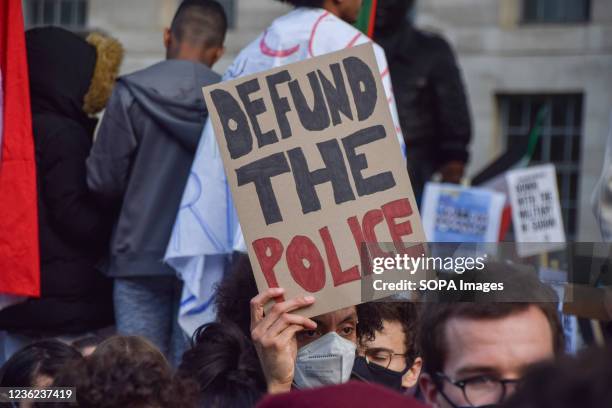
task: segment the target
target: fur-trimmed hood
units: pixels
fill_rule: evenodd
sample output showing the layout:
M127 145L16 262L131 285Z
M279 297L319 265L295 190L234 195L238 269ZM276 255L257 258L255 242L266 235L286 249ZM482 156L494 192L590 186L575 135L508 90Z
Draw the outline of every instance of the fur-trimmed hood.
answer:
M100 112L105 106L110 96L117 77L120 65L123 58L123 48L119 41L113 38L105 36L99 33L91 33L86 40L89 44L95 47L97 56L92 79L88 90L84 97L83 106L83 110L89 114L94 114Z
M110 95L123 55L123 50L118 41L97 33L88 35L87 41L72 32L56 27L41 27L26 31L26 42L29 70L32 107L32 113L54 113L84 123L89 123L89 116L103 109Z

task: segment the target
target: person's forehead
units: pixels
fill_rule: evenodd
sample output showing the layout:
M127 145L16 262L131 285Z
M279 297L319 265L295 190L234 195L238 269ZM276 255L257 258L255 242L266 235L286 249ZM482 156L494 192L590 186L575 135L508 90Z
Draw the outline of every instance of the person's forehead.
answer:
M503 317L492 319L479 319L464 317L454 317L448 320L444 329L444 338L446 355L442 370L450 375L478 367L494 371L503 376L519 375L526 366L552 357L554 352L553 347L552 331L545 315L537 307L533 306L527 309Z
M314 321L323 324L327 326L331 326L342 322L346 320L354 319L355 320L357 319L357 315L355 306L345 308L341 309L328 313L314 317L313 318Z

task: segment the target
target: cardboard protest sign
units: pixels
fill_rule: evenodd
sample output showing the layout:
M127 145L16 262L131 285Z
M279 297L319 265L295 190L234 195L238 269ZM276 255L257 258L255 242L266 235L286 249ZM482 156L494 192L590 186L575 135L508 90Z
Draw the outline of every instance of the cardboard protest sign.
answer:
M512 218L518 254L523 257L564 248L565 236L557 187L555 167L551 164L544 165L509 171L506 176L507 178L509 195L512 209Z
M259 290L277 286L285 288L287 299L297 295L313 294L318 301L302 314L312 316L360 303L360 280L371 272L361 265L360 252L364 242L394 242L397 252L408 252L412 242L423 243L424 235L411 186L371 44L356 47L204 88L204 94L237 210Z
M498 238L504 204L506 199L504 194L479 188L471 188L450 184L427 183L424 191L423 208L423 224L427 238L432 242L497 242Z

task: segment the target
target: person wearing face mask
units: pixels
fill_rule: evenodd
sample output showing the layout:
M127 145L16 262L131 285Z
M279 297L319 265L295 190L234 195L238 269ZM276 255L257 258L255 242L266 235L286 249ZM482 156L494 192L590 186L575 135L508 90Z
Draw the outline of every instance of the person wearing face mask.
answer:
M350 377L355 357L357 339L356 335L357 317L356 308L353 306L315 317L311 319L292 313L313 304L315 300L313 296L302 296L283 301L284 290L280 288L270 288L251 299L251 337L254 343L266 381L268 393L273 394L289 391L293 388L304 389L347 382ZM264 305L276 299L277 303L264 314Z
M374 40L384 49L389 65L389 69L401 127L407 150L407 161L412 185L419 202L425 184L435 172L440 172L443 182L459 183L463 175L465 166L469 157L468 147L471 137L471 122L466 94L459 67L449 43L440 36L417 29L406 17L414 5L414 0L377 0Z
M270 330L266 333L261 324L257 325L252 322L253 314L256 313L259 320L263 320L261 309L253 311L253 302L266 302L257 296L257 287L248 255L242 254L236 256L233 268L224 278L217 290L215 305L217 312L217 321L221 324L235 326L249 339L256 334L259 344L259 360L253 347L254 358L262 363L257 367L266 379L267 383L265 388L275 388L277 372L281 372L280 377L291 377L281 382L289 384L281 390L296 388L307 388L329 383L334 384L346 381L349 376L354 359L357 339L356 332L357 319L355 307L350 307L309 319L316 324L316 329L309 325L307 330L295 333L295 339L286 336L282 339L295 341L295 351L291 345L288 353L274 360L274 347L269 344L275 337ZM327 360L318 358L321 350L327 355L332 348L340 355ZM325 366L339 362L342 367L329 375L325 374ZM296 361L300 362L294 374L284 372L296 366ZM275 317L270 315L275 311L271 310L266 318L271 320ZM292 360L293 364L284 364L288 360ZM286 316L281 318L293 319L293 316ZM258 326L258 331L251 330ZM323 365L323 370L318 369Z
M419 356L416 340L416 334L418 318L417 306L413 303L407 302L369 302L356 306L359 320L358 329L358 356L356 357L352 375L354 379L380 384L400 392L405 392L416 386L421 369L422 360Z

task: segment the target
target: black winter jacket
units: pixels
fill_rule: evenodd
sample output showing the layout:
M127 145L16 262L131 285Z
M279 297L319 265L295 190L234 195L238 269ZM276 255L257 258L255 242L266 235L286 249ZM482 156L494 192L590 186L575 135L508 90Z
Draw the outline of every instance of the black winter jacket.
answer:
M95 198L87 189L85 161L91 148L95 122L82 111L83 98L90 86L96 61L96 49L74 34L58 28L43 28L28 31L26 36L31 92L31 100L37 172L41 274L41 298L29 300L0 311L0 329L15 331L34 336L46 336L84 332L112 324L113 314L110 282L96 270L95 266L108 244L112 221L105 217Z
M419 30L408 23L392 35L375 39L385 50L390 69L390 73L401 127L404 135L410 168L412 162L427 162L433 172L450 160L468 161L468 147L471 137L471 124L466 94L458 65L450 45L440 36Z

